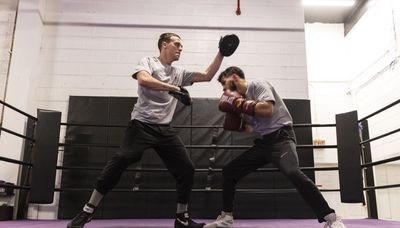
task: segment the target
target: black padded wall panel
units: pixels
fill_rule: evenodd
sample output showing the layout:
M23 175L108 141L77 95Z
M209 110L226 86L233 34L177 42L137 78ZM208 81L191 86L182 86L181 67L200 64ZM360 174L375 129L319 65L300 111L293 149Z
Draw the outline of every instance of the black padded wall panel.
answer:
M58 147L60 131L61 112L48 110L38 109L37 112L37 125L35 131L35 142L33 150L33 160L34 166L32 167L32 171L30 183L31 188L29 194L29 203L48 204L53 202L55 182L56 171L58 152Z
M110 192L104 199L101 209L96 212L96 218L173 218L176 205L176 192ZM314 217L311 211L305 204L297 192L276 194L260 193L255 194L245 193L237 193L235 217L242 218L289 218L293 217L310 218ZM71 97L68 118L68 122L75 123L94 123L110 125L115 124L127 125L136 98L106 97ZM188 107L178 104L172 123L173 126L186 125L222 125L224 114L217 110L218 99L195 98L192 106ZM210 145L214 143L220 145L252 145L253 141L257 134L244 134L234 133L212 128L175 128L185 145ZM168 172L125 172L116 188L131 189L135 187L141 189L152 188L160 188L175 189L175 181ZM66 147L64 158L65 164L88 165L102 168L106 162L118 148L80 148ZM69 142L75 142L71 139L85 139L91 142L111 144L120 144L124 129L120 128L101 129L90 127L68 127L66 136ZM192 192L190 207L192 215L199 218L214 218L220 212L222 205L222 192ZM196 168L207 169L210 165L209 158L215 156L215 163L212 168L220 168L246 150L217 149L188 149L189 154ZM238 187L243 188L292 188L291 184L278 172L271 173L257 172L250 175L242 180ZM59 218L72 218L89 198L90 192L62 192L60 201ZM63 186L73 186L91 188L96 180L99 171L81 171L85 174L74 171L63 171ZM295 114L294 118L296 123L310 123L309 108L309 100L286 100L289 110ZM207 180L208 172L196 172L195 177L194 189L204 189L209 183L214 190L222 188L222 173L213 173L211 181ZM165 168L157 154L153 150L149 150L144 153L142 160L138 164L134 164L129 168ZM307 166L313 166L312 150L304 152L299 152L300 161ZM303 144L312 144L311 130L302 132L297 136ZM78 186L71 177L78 178L79 174L83 176L85 180L79 180ZM311 171L308 175L313 179L315 175ZM288 206L289 201L296 203Z
M336 117L338 156L339 174L341 201L347 203L360 203L364 202L363 187L363 179L361 165L361 148L359 136L358 116L357 111L347 112L348 113L337 114Z
M109 119L109 97L92 97L70 96L69 102L67 122L81 124L107 124ZM107 158L107 148L93 147L85 147L65 146L64 151L63 166L82 167L87 167L102 168ZM90 144L95 143L104 144L108 142L107 133L108 129L104 127L68 126L66 129L65 144ZM91 192L87 191L60 191L59 210L59 218L67 218L75 216L76 212L82 210L83 203L86 203ZM92 189L95 180L101 171L91 171L83 169L84 170L63 170L62 176L61 187L69 189L73 188L86 189ZM94 218L101 218L102 207L99 207Z

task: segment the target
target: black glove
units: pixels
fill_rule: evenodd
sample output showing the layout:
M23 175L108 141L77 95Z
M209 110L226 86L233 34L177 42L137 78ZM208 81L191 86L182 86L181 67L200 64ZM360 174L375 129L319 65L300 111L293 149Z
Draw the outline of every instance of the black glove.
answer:
M224 56L229 56L233 54L237 48L239 44L240 40L239 39L235 34L230 34L232 35L226 35L220 39L219 44L219 49L220 53Z
M192 104L192 100L190 96L188 91L184 88L180 86L179 85L180 91L169 91L169 94L180 101L182 103L187 106L191 105Z

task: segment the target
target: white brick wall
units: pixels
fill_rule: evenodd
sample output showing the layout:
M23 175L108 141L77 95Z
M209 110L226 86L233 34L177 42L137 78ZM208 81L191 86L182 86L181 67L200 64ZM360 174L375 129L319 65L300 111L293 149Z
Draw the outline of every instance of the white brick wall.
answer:
M337 214L344 218L367 218L367 208L360 203L341 203L340 194L337 192L322 192L323 195L331 208L333 208ZM337 171L323 171L321 172L316 172L315 174L316 180L316 184L323 189L340 189L339 180L339 176ZM334 162L325 162L318 165L324 167L330 166L329 167L335 166L338 164Z
M335 123L335 115L341 113L354 110L352 96L348 93L350 89L347 81L347 77L343 59L344 51L344 37L343 24L306 24L306 35L307 61L309 94L312 110L312 123L325 124ZM325 127L323 128L313 128L313 135L314 139L324 139L327 145L336 145L336 132L335 128ZM326 163L337 162L337 154L335 150L331 149L317 149L314 154L316 163Z
M302 9L299 0L283 1L252 1L242 4L242 16L237 16L233 13L237 6L230 1L186 1L170 4L166 1L127 1L121 0L116 2L75 0L66 2L54 1L47 2L44 15L44 28L41 52L39 78L36 83L35 102L41 107L50 108L54 107L66 111L69 95L118 96L136 96L137 83L130 76L133 68L139 59L146 55L157 56L158 52L156 45L159 34L168 31L174 31L182 36L184 43L184 50L180 61L175 64L191 70L204 70L216 54L219 37L224 34L235 33L240 37L241 43L235 55L225 59L221 69L233 65L241 66L249 79L265 78L273 83L281 94L287 98L308 98ZM212 83L196 84L189 89L193 97L219 97L221 89L215 79ZM66 120L65 114L62 120Z
M400 200L400 188L391 188L389 189L381 189L376 191L378 212L379 218L384 219L389 219L400 220L399 210ZM375 174L375 185L380 186L384 185L399 184L400 182L400 178L399 174L400 170L400 164L387 164L385 165L376 166L374 170Z
M343 24L305 24L306 34L307 62L309 94L312 112L312 123L323 124L335 123L335 115L354 110L353 100L349 92L350 89L343 60L344 47ZM366 208L359 204L347 204L341 203L339 192L322 192L329 204L337 213L345 218L363 218L367 216ZM314 156L315 165L324 167L337 166L337 150L333 149L314 149ZM338 171L321 171L315 173L316 177L316 184L321 186L324 189L340 189ZM336 129L329 127L313 128L313 138L325 140L326 145L336 145Z
M32 109L33 105L31 101L32 99L31 92L34 88L31 87L31 82L35 81L35 75L37 72L37 62L39 54L42 23L40 19L40 15L38 10L39 0L20 0L19 5L17 23L13 42L14 44L9 72L5 101L20 109L36 115ZM23 145L23 139L2 131L0 139L0 155L12 159L21 159L21 152ZM26 125L26 117L21 115L10 109L6 108L4 111L4 118L1 126L23 135ZM19 166L15 164L1 162L0 169L0 179L16 183L18 176L18 172Z
M306 26L307 54L311 103L313 108L313 123L329 123L334 122L334 114L358 109L359 119L370 114L400 98L400 92L398 88L400 84L398 56L399 56L400 1L384 0L378 0L364 15L347 36L343 37L342 25L322 25L314 24ZM374 137L396 129L400 127L400 106L398 105L370 119L369 118L370 136ZM377 190L378 212L380 218L391 219L400 219L398 212L400 195L398 189ZM377 160L400 155L399 144L400 135L398 133L389 137L377 140L371 143L373 160ZM399 168L398 161L389 164L376 167L376 185L393 184L400 184L398 177ZM336 161L336 157L326 151L315 152L316 162L326 166L330 160ZM335 140L335 133L324 129L314 130L314 136L326 138L328 145ZM339 205L338 210L343 212L345 216L349 216L366 215L365 209L354 207L349 211ZM335 186L335 180L328 175L317 173L317 182L324 186ZM328 193L334 197L338 197L332 193Z
M214 1L210 0L202 1L184 1L138 0L134 1L126 0L111 1L103 0L92 1L88 0L72 0L68 1L47 1L45 21L100 23L130 25L134 24L146 26L162 25L170 27L179 26L184 26L193 27L198 26L215 28L217 26L267 28L273 27L280 28L303 28L303 11L300 0L287 0L283 1L275 0L264 1L258 0L242 1L242 16L235 16L236 2L228 0Z
M361 118L399 99L400 97L400 91L397 86L400 85L400 66L398 61L400 53L398 48L400 44L398 37L400 36L400 2L395 0L380 0L375 3L373 8L366 12L359 22L348 35L347 40L347 47L350 54L349 67L350 75L353 79L351 82L352 93L356 102L357 109ZM400 128L400 106L397 105L369 119L370 138L375 137L393 130ZM400 192L397 188L377 190L378 211L379 217L385 219L400 219ZM375 141L371 143L371 147L373 160L377 160L400 155L400 151L399 147L400 137L399 133ZM375 185L400 184L399 174L400 171L399 161L375 167Z
M10 57L10 53L12 42L16 10L16 1L10 0L0 0L1 5L0 10L0 99L4 101L5 90L7 78L8 66ZM1 106L0 111L0 124L2 121L2 115L3 109Z
M350 59L355 61L347 61L351 63L355 62L357 64L349 64L350 77L352 78L351 85L351 90L356 101L357 109L361 118L399 99L400 97L400 92L398 88L400 81L399 75L400 71L398 46L400 45L398 38L400 35L399 21L395 19L398 18L400 13L400 5L397 1L381 0L376 2L373 8L367 12L346 38ZM370 134L372 138L385 133L400 128L400 106L398 105L390 109L369 119ZM396 134L389 137L375 141L371 145L374 159L382 159L400 154L399 143L400 135ZM369 52L364 52L367 47Z
M54 26L46 26L43 40L41 56L41 77L38 82L38 99L42 101L42 97L52 100L63 100L67 101L70 91L76 95L81 95L78 89L90 89L89 94L96 95L122 95L131 96L136 95L136 82L130 78L133 67L140 58L145 55L158 55L156 44L158 35L167 30L157 29L129 28L123 29L130 33L136 32L132 35L126 34L126 38L108 38L91 35L76 37L78 27L84 31L91 30L98 34L103 30L120 30L115 28L99 28L58 26L56 30L61 31L63 35L53 36ZM292 35L288 32L273 32L269 36L269 41L263 39L266 32L256 32L257 37L249 40L242 39L237 55L225 59L222 68L232 65L238 65L242 67L249 78L265 78L269 80L287 97L307 97L306 75L304 56L305 51L300 50L304 43L297 41L281 41L280 38L286 34ZM208 39L198 40L185 30L175 30L183 36L185 49L180 61L175 64L194 70L204 70L217 52L217 45L220 35L234 31L208 31ZM189 89L194 97L218 97L220 93L219 85L215 81L211 84L197 85ZM149 37L141 40L134 35L147 33ZM240 37L245 36L252 32L237 32ZM300 38L303 33L295 34L296 38ZM47 96L51 89L55 95ZM66 91L64 98L62 90ZM294 53L288 51L292 48Z

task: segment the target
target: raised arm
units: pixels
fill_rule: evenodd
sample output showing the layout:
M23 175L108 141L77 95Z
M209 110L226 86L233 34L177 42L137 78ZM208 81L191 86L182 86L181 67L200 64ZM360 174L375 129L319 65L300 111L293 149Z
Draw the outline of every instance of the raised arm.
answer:
M211 81L214 76L219 69L221 65L222 61L224 57L218 52L217 54L211 63L204 72L196 72L192 83L199 82Z
M193 83L198 82L211 81L211 80L219 69L223 60L224 56L230 56L234 53L238 46L240 41L238 37L236 35L232 34L231 35L227 35L221 38L219 42L219 51L212 62L204 72L196 72L193 81Z

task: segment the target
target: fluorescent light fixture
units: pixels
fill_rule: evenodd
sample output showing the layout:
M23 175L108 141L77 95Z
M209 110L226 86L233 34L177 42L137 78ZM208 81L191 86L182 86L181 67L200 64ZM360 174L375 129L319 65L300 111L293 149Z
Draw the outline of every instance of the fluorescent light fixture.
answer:
M355 4L355 0L304 0L302 1L304 6L327 6L348 7L352 6Z

